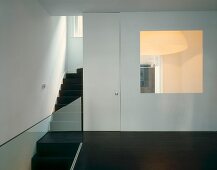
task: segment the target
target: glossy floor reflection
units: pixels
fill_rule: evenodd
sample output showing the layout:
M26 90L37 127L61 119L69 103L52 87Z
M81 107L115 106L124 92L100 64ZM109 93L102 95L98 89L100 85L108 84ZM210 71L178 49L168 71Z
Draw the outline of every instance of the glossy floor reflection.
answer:
M217 133L213 132L84 132L83 137L83 146L76 164L75 170L217 170Z

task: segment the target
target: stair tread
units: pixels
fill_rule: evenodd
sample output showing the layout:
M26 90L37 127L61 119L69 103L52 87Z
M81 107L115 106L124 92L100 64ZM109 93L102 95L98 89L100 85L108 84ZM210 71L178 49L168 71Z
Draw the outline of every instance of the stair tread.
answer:
M46 169L49 170L57 170L61 169L62 170L66 170L70 169L71 166L74 159L74 157L70 156L71 157L60 156L56 157L58 156L53 157L49 156L43 157L36 154L32 159L32 170Z

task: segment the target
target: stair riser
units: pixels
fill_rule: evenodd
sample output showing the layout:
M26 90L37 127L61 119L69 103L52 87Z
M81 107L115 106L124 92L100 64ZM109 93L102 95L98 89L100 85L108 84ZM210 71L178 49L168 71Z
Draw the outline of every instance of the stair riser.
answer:
M62 84L61 86L61 90L82 90L83 88L84 87L80 84L78 85L72 84L74 85L69 84L71 85L66 84Z
M70 73L71 74L66 74L66 78L69 79L74 78L72 79L77 78L83 79L82 78L82 74Z
M78 74L82 76L83 76L83 69L77 69L77 74Z
M63 80L63 84L71 84L69 85L74 84L82 84L82 79L78 78L74 78L76 79L65 79Z
M65 107L67 107L67 104L57 104L59 105L55 105L55 111L60 110L61 108L61 112L64 113L68 112L68 110L65 111ZM70 108L70 110L72 113L77 112L81 113L79 112L81 112L81 108L79 107L74 107ZM71 104L70 102L69 105Z
M54 157L61 156L70 157L74 157L75 153L76 154L79 144L80 143L63 143L65 144L59 143L47 143L49 144L41 143L37 143L37 154L40 156L45 156L49 157L50 156Z
M82 91L81 90L75 91L73 91L61 90L59 94L61 95L59 96L81 96L82 95Z
M80 97L78 96L74 96L76 97L58 97L57 102L57 104L68 104L74 101Z
M32 162L32 170L69 170L73 161L73 157L71 158L66 159L62 158L63 159L58 159L54 157L54 158L38 157L39 158L33 157Z
M61 113L59 114L64 113L70 113L68 112L73 113L81 113L81 106L79 105L80 106L73 105L71 108L71 105L69 109L68 106L70 105L72 104L70 104L66 106L57 112L53 113L54 115L57 114Z
M55 111L56 111L62 108L63 107L64 107L68 104L56 104L55 107Z

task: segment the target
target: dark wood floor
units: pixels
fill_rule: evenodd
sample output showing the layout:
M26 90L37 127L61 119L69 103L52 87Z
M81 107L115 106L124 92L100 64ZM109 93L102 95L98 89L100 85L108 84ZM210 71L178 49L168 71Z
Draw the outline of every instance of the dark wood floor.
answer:
M75 170L217 170L217 133L213 132L83 132L83 146L76 164Z

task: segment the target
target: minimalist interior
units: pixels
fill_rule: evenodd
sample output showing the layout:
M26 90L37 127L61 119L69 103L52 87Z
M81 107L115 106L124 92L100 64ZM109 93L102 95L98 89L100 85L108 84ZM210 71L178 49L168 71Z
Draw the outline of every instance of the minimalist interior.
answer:
M132 1L120 0L90 0L86 1L68 0L9 0L0 2L0 105L0 170L155 170L166 170L170 169L179 170L187 169L198 170L217 170L217 103L217 78L217 1L211 0L191 0L187 2L182 0L136 0Z

